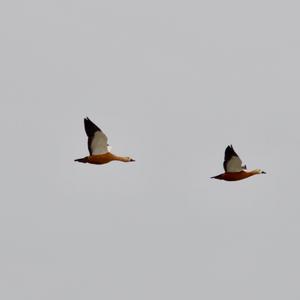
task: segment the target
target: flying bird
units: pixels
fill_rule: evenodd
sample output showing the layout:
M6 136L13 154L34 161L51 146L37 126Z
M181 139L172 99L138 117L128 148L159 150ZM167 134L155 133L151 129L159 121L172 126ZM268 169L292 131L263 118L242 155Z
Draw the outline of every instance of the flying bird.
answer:
M118 156L111 153L110 151L110 147L107 142L108 141L107 137L99 127L92 122L89 118L85 118L84 121L85 132L86 132L88 139L88 149L90 155L83 158L75 159L75 161L83 163L98 164L104 164L108 163L112 161L131 162L136 161L129 157Z
M242 166L242 161L234 150L232 146L232 145L226 147L225 153L225 157L224 160L223 165L225 172L216 176L210 178L212 178L222 180L231 181L235 181L244 179L254 175L262 174L266 174L267 173L261 170L262 169L257 169L250 171L247 170L246 165Z

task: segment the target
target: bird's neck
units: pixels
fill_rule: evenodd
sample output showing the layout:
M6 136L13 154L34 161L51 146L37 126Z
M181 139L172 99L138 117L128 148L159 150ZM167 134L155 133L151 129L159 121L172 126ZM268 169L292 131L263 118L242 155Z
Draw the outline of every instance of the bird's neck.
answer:
M255 169L251 171L248 172L252 174L250 175L254 175L261 174L261 170L259 169Z
M128 158L127 157L119 156L112 154L111 153L112 157L112 161L113 160L124 162L128 162Z

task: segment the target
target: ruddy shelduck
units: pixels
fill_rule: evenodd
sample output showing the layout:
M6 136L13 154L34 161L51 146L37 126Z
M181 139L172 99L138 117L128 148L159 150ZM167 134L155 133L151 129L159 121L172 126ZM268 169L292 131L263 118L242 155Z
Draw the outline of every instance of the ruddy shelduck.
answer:
M129 157L118 156L111 153L110 148L107 142L107 137L100 128L93 123L89 118L85 118L84 123L85 131L88 137L88 148L90 155L83 158L75 159L75 161L83 163L98 164L104 164L108 163L112 161L131 162L136 161Z
M236 181L244 179L250 177L254 175L262 174L266 174L267 173L261 170L262 169L257 169L250 171L247 170L246 165L242 166L242 161L234 150L232 146L233 145L231 145L226 148L225 152L225 156L224 160L223 165L225 171L226 172L219 175L210 178L213 178L221 180L232 181Z

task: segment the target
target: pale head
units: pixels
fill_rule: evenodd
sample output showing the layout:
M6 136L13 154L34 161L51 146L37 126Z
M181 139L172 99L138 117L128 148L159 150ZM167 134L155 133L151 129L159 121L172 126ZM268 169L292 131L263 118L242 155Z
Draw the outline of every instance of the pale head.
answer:
M266 174L266 172L260 169L255 169L253 172L256 174Z
M135 160L130 157L125 157L126 162L134 162Z

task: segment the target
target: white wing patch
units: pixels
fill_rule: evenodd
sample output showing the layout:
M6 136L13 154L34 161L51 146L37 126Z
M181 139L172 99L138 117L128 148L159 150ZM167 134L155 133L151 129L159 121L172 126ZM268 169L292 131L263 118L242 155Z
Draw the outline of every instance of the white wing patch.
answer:
M235 156L233 156L227 163L226 168L226 172L239 172L243 170L242 163L241 159L239 157Z
M91 144L91 149L92 155L103 154L108 152L107 143L107 139L106 135L102 132L98 131L96 131L93 137Z

